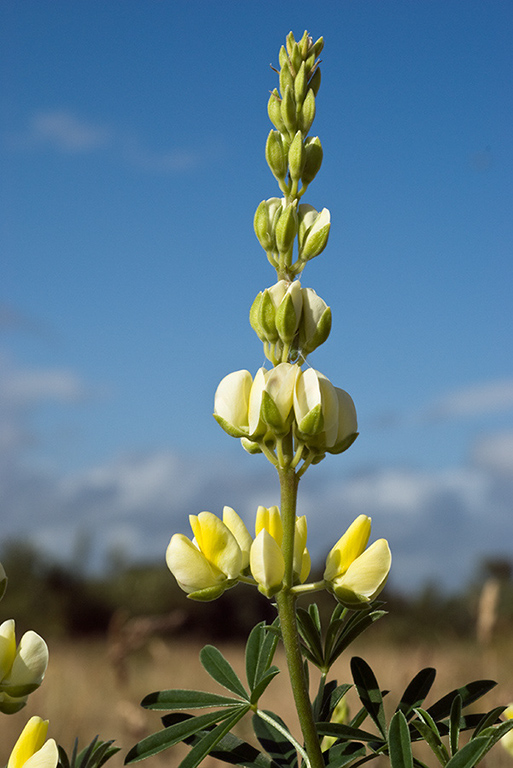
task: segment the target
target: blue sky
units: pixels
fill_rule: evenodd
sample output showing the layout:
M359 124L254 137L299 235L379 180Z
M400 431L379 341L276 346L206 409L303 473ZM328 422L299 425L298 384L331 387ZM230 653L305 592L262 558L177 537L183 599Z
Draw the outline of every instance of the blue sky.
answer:
M278 490L272 471L261 457L249 457L212 420L213 394L222 376L241 367L254 371L264 362L261 347L246 318L255 294L275 280L251 227L257 203L278 193L262 152L270 125L265 110L279 48L289 30L326 38L314 131L324 145L324 165L304 200L332 212L329 248L304 271L302 284L311 286L333 307L332 336L309 361L354 397L362 433L350 451L311 470L302 482L301 510L308 513L311 547L318 558L358 512L373 515L375 535L391 539L396 586L415 586L432 577L450 589L467 581L483 554L513 554L512 193L512 16L510 4L496 0L279 2L127 0L123 2L4 0L0 9L3 108L0 127L3 277L0 293L0 461L4 538L29 535L36 543L70 558L79 532L92 534L97 563L114 547L123 547L128 557L161 557L171 533L187 529L187 514L231 504L250 521L256 505L276 503Z

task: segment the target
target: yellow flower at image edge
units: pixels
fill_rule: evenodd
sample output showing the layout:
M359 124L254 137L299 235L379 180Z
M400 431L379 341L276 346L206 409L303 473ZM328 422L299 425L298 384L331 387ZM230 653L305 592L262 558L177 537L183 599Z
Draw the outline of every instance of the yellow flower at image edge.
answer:
M39 687L45 675L48 663L48 649L44 640L36 632L28 631L23 635L18 646L16 642L14 620L10 619L0 624L0 712L7 714L12 714L18 711L25 705L27 696Z
M58 761L58 750L55 741L51 739L45 742L48 729L48 720L44 721L39 717L33 716L26 724L11 753L7 766L7 768L56 768Z
M391 555L388 543L385 539L379 539L366 550L371 528L371 518L361 514L351 525L327 556L324 578L327 587L345 607L356 609L363 609L376 598L386 584L391 565Z
M513 728L501 738L500 742L506 751L513 757ZM506 708L503 714L507 720L513 720L513 703Z
M233 509L225 506L222 520L210 512L202 512L197 516L191 515L189 519L194 536L193 542L182 534L174 534L167 549L166 556L167 565L175 577L179 585L190 597L201 600L215 599L227 588L235 583L248 563L251 538L243 522Z

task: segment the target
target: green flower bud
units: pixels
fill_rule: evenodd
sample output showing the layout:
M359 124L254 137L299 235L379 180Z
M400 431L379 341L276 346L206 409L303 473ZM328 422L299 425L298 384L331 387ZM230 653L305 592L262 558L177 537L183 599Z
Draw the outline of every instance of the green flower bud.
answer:
M275 88L271 93L268 103L268 115L271 121L277 130L283 132L285 128L281 115L281 98L279 97L278 90Z
M304 358L327 339L331 329L331 310L326 304L322 298L318 296L314 290L309 288L302 288L303 309L301 320L299 327L299 347Z
M298 43L302 59L305 60L307 57L310 49L313 42L311 37L305 29L302 39Z
M315 136L316 137L307 137L304 143L305 155L305 160L301 177L303 184L308 184L312 182L321 167L323 156L323 152L321 143L319 137Z
M259 338L262 342L267 342L267 337L260 323L260 307L262 299L262 292L259 292L254 301L250 309L249 318L251 326L256 333Z
M280 132L271 130L266 143L265 153L266 159L271 171L278 181L283 181L287 174L287 153L283 145L283 141Z
M298 236L299 259L304 262L308 261L321 253L326 246L328 239L330 228L330 215L329 210L325 208L318 214L312 206L300 205L298 213Z
M296 105L292 87L287 85L286 91L282 91L281 114L282 119L285 126L290 135L295 135L297 128L297 120Z
M294 43L295 43L295 39L293 34L292 31L286 36L286 47L289 57L291 56Z
M288 154L288 162L290 177L293 181L299 181L302 177L306 156L305 148L303 142L303 138L301 131L297 131L292 142L291 142Z
M321 81L321 72L320 67L317 66L309 82L309 86L312 90L316 97L320 87Z
M313 89L309 88L301 109L299 117L299 127L304 134L308 133L315 117L315 95Z
M324 42L323 37L320 37L313 45L313 52L316 57L318 57L322 51L324 46Z
M260 416L276 436L284 435L289 431L292 418L293 401L296 379L299 372L298 366L287 363L280 363L265 376L265 384L262 395Z
M280 254L286 253L292 248L298 229L298 222L295 202L284 207L283 211L276 224L275 231L276 244Z
M284 67L289 65L289 60L286 48L282 45L279 52L279 63L281 68L285 68Z
M262 333L265 337L263 340L274 344L279 338L275 323L276 309L277 304L281 300L282 296L278 297L278 302L276 303L269 289L265 289L261 296L258 309L258 323Z
M273 251L276 247L274 233L274 227L276 222L277 214L281 216L282 206L282 199L274 197L267 200L262 201L257 208L254 219L254 227L255 233L261 245L266 252Z
M290 55L290 59L293 70L297 77L297 75L302 64L302 59L299 47L297 43L294 43Z
M288 87L293 88L294 86L294 79L291 71L289 61L281 68L279 76L280 90L283 95Z
M302 103L305 97L307 90L307 80L306 67L304 62L302 62L294 82L294 92L296 101L298 104Z
M302 309L303 301L301 285L297 279L289 284L285 294L282 299L277 309L275 318L276 328L280 338L285 344L290 344L294 338L302 316Z

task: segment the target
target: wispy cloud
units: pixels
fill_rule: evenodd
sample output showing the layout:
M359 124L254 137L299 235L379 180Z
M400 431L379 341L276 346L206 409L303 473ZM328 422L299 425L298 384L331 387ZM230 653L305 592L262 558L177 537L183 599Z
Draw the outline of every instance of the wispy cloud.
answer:
M78 115L73 111L64 108L34 112L24 129L7 137L7 145L13 149L34 151L43 147L50 148L62 154L90 154L107 150L127 164L148 172L176 173L189 171L208 161L208 154L186 146L176 146L159 150L149 148L141 139L111 124L91 120Z
M425 410L424 415L427 420L439 421L448 419L478 416L505 411L513 410L513 378L495 380L476 384L447 393L436 401Z

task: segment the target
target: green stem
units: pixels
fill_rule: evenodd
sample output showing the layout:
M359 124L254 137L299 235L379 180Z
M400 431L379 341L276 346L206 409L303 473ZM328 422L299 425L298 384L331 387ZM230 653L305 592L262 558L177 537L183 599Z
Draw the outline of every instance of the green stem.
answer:
M285 562L285 573L282 590L276 595L282 638L285 650L294 699L306 750L312 768L325 768L310 701L308 686L305 674L296 619L295 596L292 591L293 585L293 571L294 539L297 501L297 491L299 479L289 463L289 468L278 468L281 490L281 512L283 527L282 549ZM292 457L292 444L290 444L290 457Z

